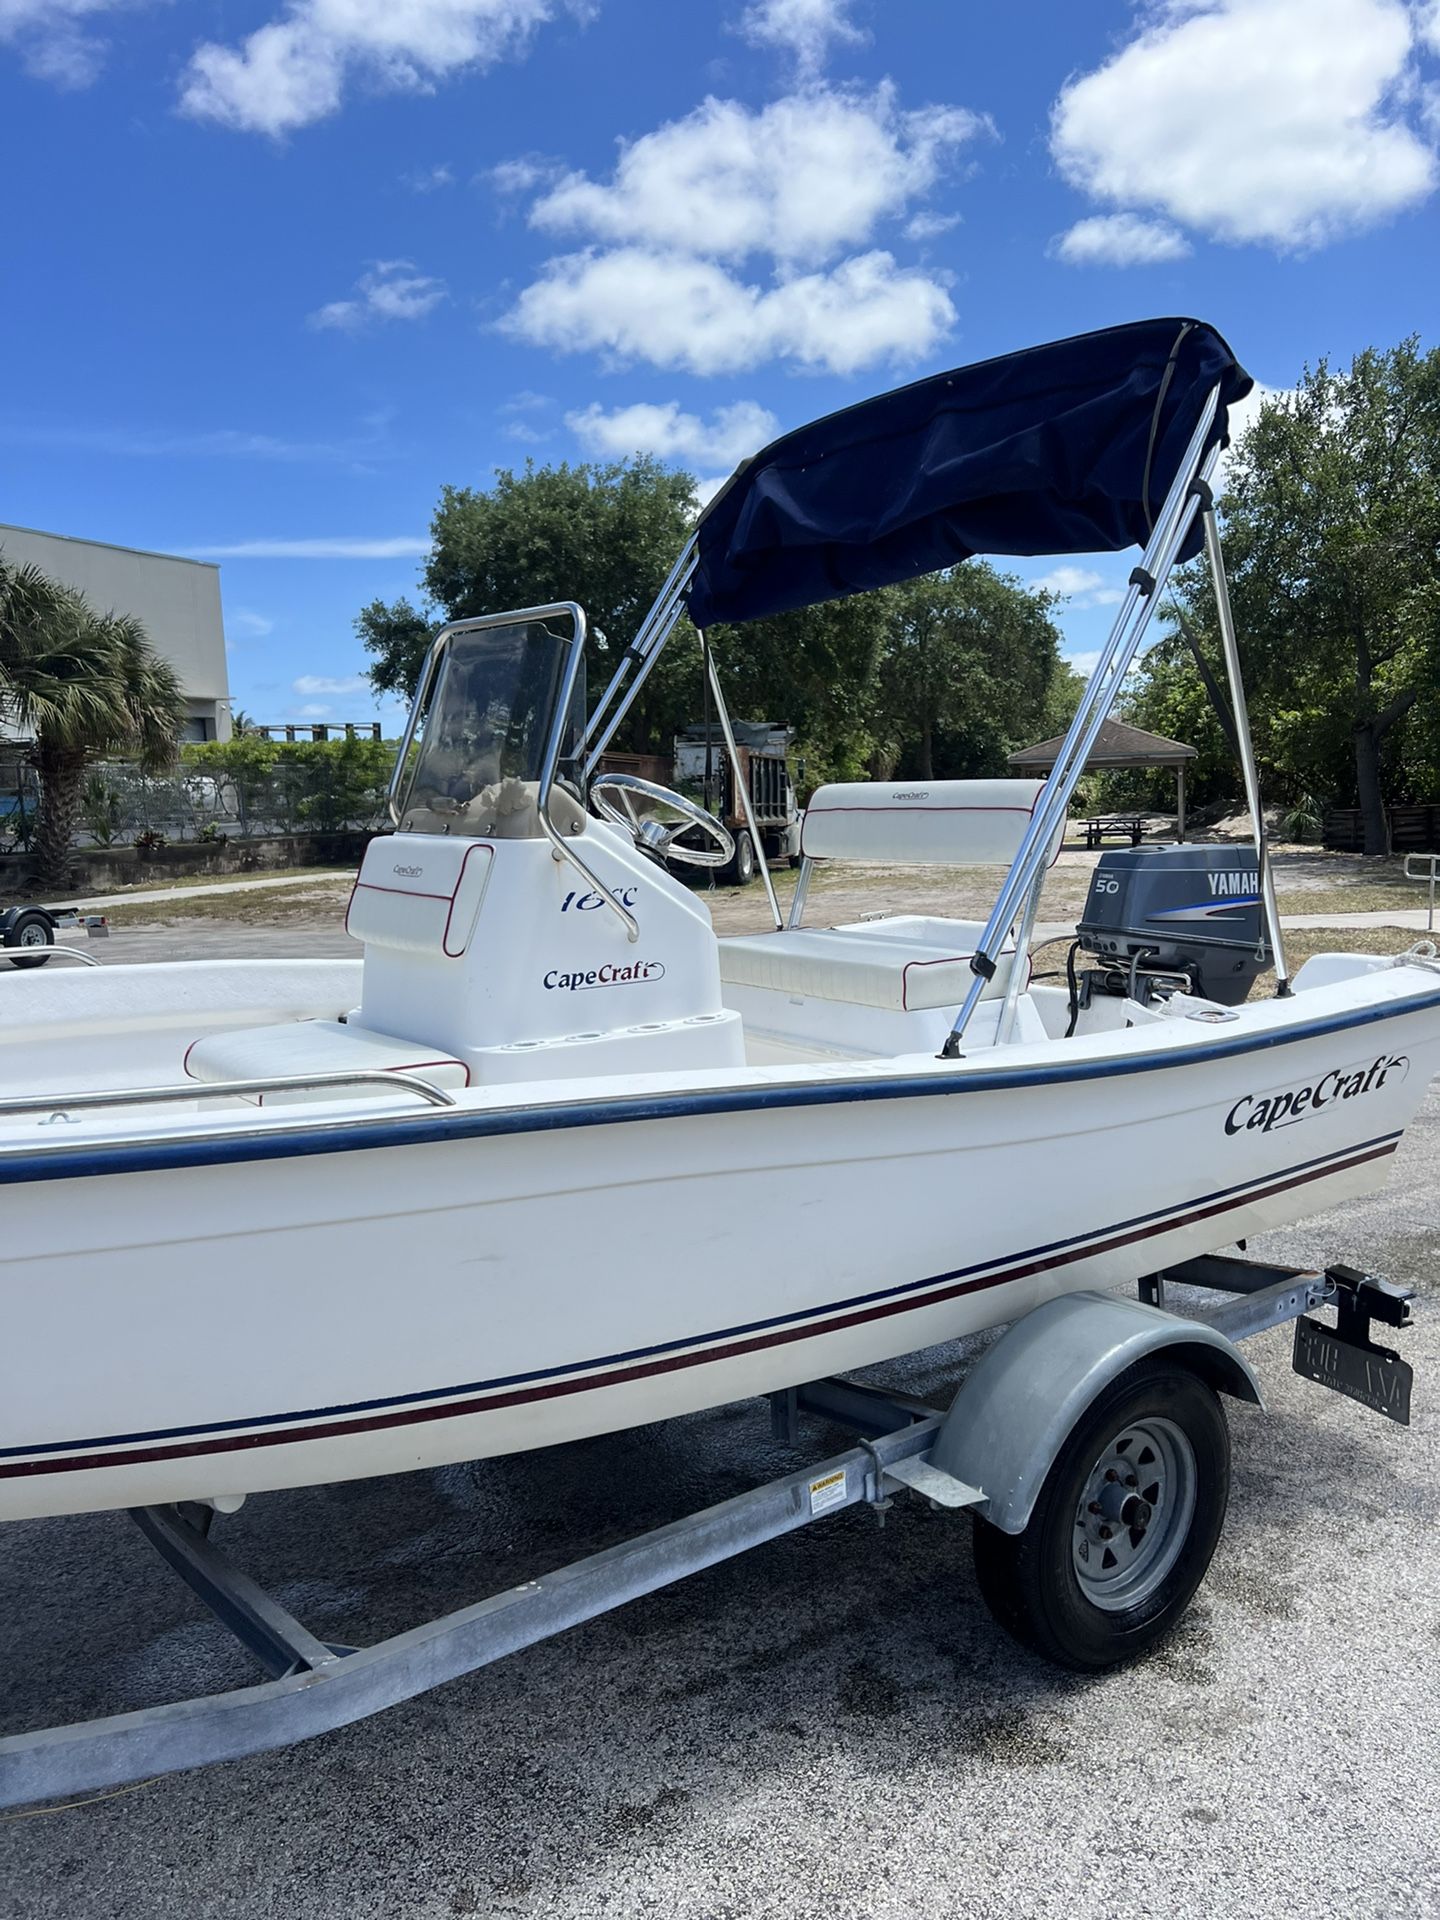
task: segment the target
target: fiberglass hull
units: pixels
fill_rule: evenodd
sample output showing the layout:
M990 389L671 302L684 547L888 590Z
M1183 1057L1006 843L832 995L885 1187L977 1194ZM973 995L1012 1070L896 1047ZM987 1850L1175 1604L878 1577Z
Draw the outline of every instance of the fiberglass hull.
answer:
M215 1123L150 1119L142 1138L68 1127L64 1146L10 1145L1 1160L6 1228L0 1262L7 1336L0 1365L0 1519L246 1494L528 1450L721 1404L922 1348L1012 1319L1061 1291L1114 1285L1375 1188L1440 1059L1440 989L1432 976L1394 970L1243 1009L1235 1021L1014 1048L960 1062L722 1073L688 1086L675 1074L613 1090L577 1082L519 1105L485 1095L439 1115L355 1117L355 1103Z

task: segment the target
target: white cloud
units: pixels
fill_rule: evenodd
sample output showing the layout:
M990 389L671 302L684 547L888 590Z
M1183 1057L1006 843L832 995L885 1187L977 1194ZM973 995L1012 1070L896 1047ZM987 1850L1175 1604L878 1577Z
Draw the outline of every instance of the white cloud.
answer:
M800 77L813 78L825 66L832 45L864 45L870 37L848 19L852 0L753 0L740 20L739 32L753 45L781 49L794 57Z
M1118 605L1124 598L1124 589L1108 584L1103 575L1095 570L1063 563L1044 575L1027 583L1031 592L1050 592L1061 596L1077 609Z
M642 451L692 466L723 467L727 472L777 435L779 422L771 412L753 401L742 401L715 410L708 423L695 414L682 412L678 401L660 404L638 403L607 412L597 404L566 415L566 423L588 452L619 458Z
M732 475L728 473L712 476L698 477L695 483L695 490L698 508L703 511Z
M932 211L921 211L913 216L906 224L903 230L905 238L918 242L937 237L960 224L961 216L957 213L943 214Z
M495 165L476 179L488 178L497 192L504 196L523 194L552 183L566 172L563 164L554 158L537 153L530 153Z
M325 719L333 716L333 708L326 704L310 703L300 708L299 719Z
M1422 0L1416 19L1417 32L1422 42L1432 52L1440 56L1440 0Z
M273 631L274 622L267 617L245 609L232 609L224 616L227 630L255 638L265 637Z
M316 696L320 695L343 696L370 691L369 682L362 676L335 678L312 675L303 675L292 681L292 692L302 696ZM316 709L320 713L326 709Z
M455 176L451 167L447 162L427 168L414 171L402 176L403 182L412 192L424 195L446 188L454 184Z
M430 553L431 541L424 537L405 537L376 539L339 537L335 538L258 540L175 549L184 556L204 559L295 559L318 560L353 559L376 560L418 557Z
M531 207L530 222L545 231L577 235L589 245L550 260L499 325L513 337L561 351L588 351L703 374L733 372L776 358L845 375L877 361L911 361L932 351L956 319L943 276L899 266L891 252L870 243L883 222L913 218L911 203L933 191L960 148L992 128L982 116L948 105L901 113L888 83L870 94L813 89L753 111L738 103L709 99L692 113L625 146L609 181L573 172L552 185Z
M514 415L545 410L554 404L551 397L525 388L513 394L497 408L502 415Z
M1094 649L1069 653L1064 656L1066 663L1086 680L1092 675L1099 660L1100 650Z
M713 261L625 248L565 256L552 261L499 325L511 336L560 351L601 351L623 361L643 360L660 367L706 375L737 372L776 358L844 375L880 360L912 360L931 352L954 322L956 310L944 289L921 271L899 269L890 253L876 251L846 260L832 270L785 280L769 289L742 282Z
M0 0L0 45L15 45L29 74L69 90L88 87L98 76L109 48L107 42L90 30L90 23L102 15L145 0Z
M100 425L73 426L52 424L0 423L0 442L120 457L175 459L203 458L246 459L291 463L361 465L374 459L390 457L391 448L387 436L388 419L378 415L365 423L367 431L347 441L325 442L294 441L250 430L220 429L178 432L155 428L131 428Z
M419 320L449 297L444 280L418 274L409 260L379 261L357 281L355 294L350 298L329 303L308 316L308 325L321 330L357 331L373 321Z
M563 0L290 0L283 14L250 33L237 47L204 42L191 58L182 87L181 108L191 116L278 137L337 112L348 89L358 83L374 90L428 92L449 75L523 53L533 32L555 16ZM589 9L573 5L569 10L582 16Z
M1069 182L1103 201L1157 210L1184 225L1227 242L1267 244L1281 250L1313 247L1393 215L1427 197L1437 182L1436 156L1405 119L1401 100L1413 90L1413 58L1420 34L1434 31L1397 0L1147 0L1132 39L1103 66L1066 84L1053 109L1050 147Z
M893 88L885 85L871 95L822 91L786 97L754 112L738 102L708 99L692 113L623 147L611 181L602 184L581 173L569 174L538 200L530 212L531 224L550 232L579 235L608 244L678 250L733 261L764 252L785 263L816 264L869 239L881 219L898 213L937 184L955 152L989 127L983 117L958 107L933 107L905 114L897 110Z
M1125 267L1178 261L1190 255L1191 247L1182 234L1168 223L1141 218L1131 212L1104 216L1094 216L1080 220L1054 242L1053 251L1058 258L1070 265L1104 265Z

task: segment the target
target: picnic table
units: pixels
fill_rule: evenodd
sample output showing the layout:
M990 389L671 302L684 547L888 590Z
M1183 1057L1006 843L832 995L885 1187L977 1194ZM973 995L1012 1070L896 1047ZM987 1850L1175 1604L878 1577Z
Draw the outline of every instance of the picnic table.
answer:
M1101 848L1107 838L1122 839L1127 838L1132 846L1139 846L1142 834L1142 819L1134 815L1093 817L1089 818L1083 822L1084 845L1091 850Z

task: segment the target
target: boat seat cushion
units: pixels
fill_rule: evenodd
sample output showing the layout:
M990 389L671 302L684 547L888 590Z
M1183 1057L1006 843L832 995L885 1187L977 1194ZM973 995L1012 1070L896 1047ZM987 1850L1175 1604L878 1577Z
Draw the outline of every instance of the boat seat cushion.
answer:
M980 923L941 920L919 916L897 916L880 922L851 924L830 929L799 929L719 939L721 979L726 985L761 989L796 997L845 1002L896 1011L911 1011L959 1007L974 979L968 963L984 930ZM986 984L985 998L1004 993L1013 954L1000 956L993 979Z
M802 821L801 851L809 859L832 859L900 865L1010 865L1044 790L1044 781L1029 779L990 779L896 783L866 782L832 783L815 790ZM1054 836L1049 856L1053 862L1063 831L1063 821Z
M186 1053L184 1065L189 1078L208 1083L359 1071L410 1074L446 1090L469 1085L469 1072L464 1062L419 1043L381 1034L352 1022L313 1020L246 1029L208 1036L195 1042ZM384 1089L373 1083L361 1083L349 1088L286 1088L251 1096L259 1105L289 1104L352 1096L373 1098Z
M347 907L346 932L369 948L388 949L455 961L466 953L493 865L493 848L481 841L408 833L376 837L369 843Z

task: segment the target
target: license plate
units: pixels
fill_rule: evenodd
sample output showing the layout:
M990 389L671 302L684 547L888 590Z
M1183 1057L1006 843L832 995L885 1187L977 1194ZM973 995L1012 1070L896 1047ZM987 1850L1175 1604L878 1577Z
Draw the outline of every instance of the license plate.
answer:
M1400 1424L1409 1426L1413 1371L1410 1364L1388 1349L1342 1339L1334 1329L1303 1316L1296 1321L1293 1360L1294 1371L1334 1390Z

